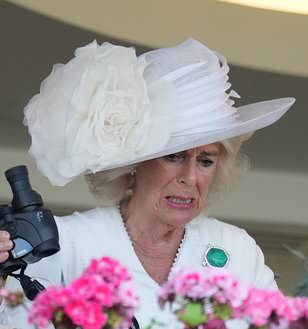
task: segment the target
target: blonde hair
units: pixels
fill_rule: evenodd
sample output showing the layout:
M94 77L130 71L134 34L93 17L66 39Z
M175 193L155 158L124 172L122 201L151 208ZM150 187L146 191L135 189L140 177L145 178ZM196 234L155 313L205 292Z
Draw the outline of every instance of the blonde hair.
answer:
M247 134L222 141L223 149L222 154L218 162L217 170L208 195L207 205L222 197L226 192L230 191L243 173L247 172L249 165L248 157L239 152L242 142L248 139L252 134ZM132 165L107 171L99 172L92 174L87 174L85 177L91 192L100 202L101 206L110 206L115 205L125 199L130 197L131 191L134 185L135 179L133 171L137 165Z
M243 142L249 138L253 134L247 134L225 140L220 143L223 145L223 150L218 163L215 177L212 183L208 194L207 205L211 204L219 199L226 193L232 190L241 176L248 171L250 162L248 157L244 154L240 152L240 148Z

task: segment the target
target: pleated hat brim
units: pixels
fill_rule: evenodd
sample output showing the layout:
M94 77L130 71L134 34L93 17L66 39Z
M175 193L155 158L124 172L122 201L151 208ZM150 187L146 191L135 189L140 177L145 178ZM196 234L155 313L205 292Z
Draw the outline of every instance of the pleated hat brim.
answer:
M137 157L132 161L124 162L120 165L117 165L106 168L108 170L135 164L167 155L183 151L200 146L223 141L230 138L247 134L268 126L274 123L282 117L295 102L295 98L289 97L282 98L259 102L246 105L237 108L237 113L238 115L237 122L229 127L211 131L206 131L203 133L198 133L186 134L182 136L172 136L163 150L139 158Z

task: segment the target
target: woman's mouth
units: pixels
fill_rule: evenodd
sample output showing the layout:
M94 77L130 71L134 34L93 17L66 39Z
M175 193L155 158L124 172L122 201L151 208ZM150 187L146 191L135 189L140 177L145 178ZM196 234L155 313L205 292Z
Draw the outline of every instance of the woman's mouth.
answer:
M172 208L181 209L189 209L193 207L194 205L194 198L190 198L174 196L168 196L166 198L168 205L172 207Z

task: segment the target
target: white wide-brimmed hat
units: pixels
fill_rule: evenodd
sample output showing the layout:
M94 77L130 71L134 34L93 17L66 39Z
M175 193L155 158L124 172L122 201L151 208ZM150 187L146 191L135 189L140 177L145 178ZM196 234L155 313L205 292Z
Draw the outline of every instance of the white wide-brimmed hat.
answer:
M134 48L119 46L108 43L99 45L95 42L75 50L75 57L66 64L56 64L51 73L42 83L40 93L33 97L25 109L25 122L32 137L32 144L29 151L36 161L39 170L55 185L64 185L81 174L102 171L121 167L199 146L221 141L237 136L243 135L274 123L294 104L294 98L283 98L260 102L236 108L232 99L238 96L228 81L229 68L224 57L214 52L194 39L189 39L178 46L154 50L137 57Z

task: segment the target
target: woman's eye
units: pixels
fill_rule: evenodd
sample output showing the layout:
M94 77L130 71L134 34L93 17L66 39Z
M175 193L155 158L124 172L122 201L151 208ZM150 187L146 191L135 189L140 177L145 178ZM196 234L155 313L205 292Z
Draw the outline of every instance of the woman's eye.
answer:
M183 155L176 153L174 154L170 154L166 156L162 157L166 160L172 162L176 162L182 159L183 157Z
M212 159L208 158L203 158L205 159L200 159L199 161L203 167L207 167L211 166L214 162Z

